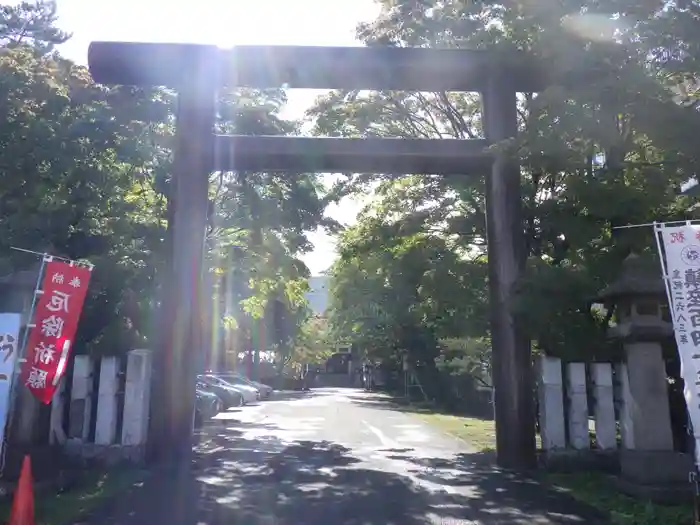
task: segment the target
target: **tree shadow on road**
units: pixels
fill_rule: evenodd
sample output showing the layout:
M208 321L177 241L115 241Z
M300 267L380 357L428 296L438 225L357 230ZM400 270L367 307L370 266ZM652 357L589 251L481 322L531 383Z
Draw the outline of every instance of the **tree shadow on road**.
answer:
M488 420L492 420L491 415L486 416L475 412L471 412L467 410L448 410L433 403L427 402L411 402L405 399L392 397L386 394L378 393L363 393L350 396L346 396L356 405L365 408L417 414L439 414L470 417L475 419Z
M274 391L268 399L264 400L265 404L283 401L290 401L318 397L331 394L328 392L320 391L312 389L307 391L297 390L292 390Z
M572 499L563 495L553 495L550 502L543 487L498 471L477 455L459 455L449 459L417 457L411 449L376 451L386 459L377 461L371 455L359 454L339 444L320 440L285 440L283 429L227 420L225 425L210 425L203 430L192 460L167 471L154 473L142 487L134 489L113 512L97 516L90 523L96 525L144 525L149 524L188 525L422 525L431 523L542 524L604 523L591 513L572 515L580 510ZM386 461L403 466L394 472L386 470Z
M410 449L398 450L388 450L390 459L404 462L408 465L407 472L426 482L448 487L458 488L471 493L478 499L478 508L469 513L471 519L486 523L541 523L564 524L582 523L591 524L603 524L608 522L607 515L576 500L564 491L549 486L535 473L528 475L507 471L494 466L495 452L461 453L447 459L443 457L436 458L412 456Z

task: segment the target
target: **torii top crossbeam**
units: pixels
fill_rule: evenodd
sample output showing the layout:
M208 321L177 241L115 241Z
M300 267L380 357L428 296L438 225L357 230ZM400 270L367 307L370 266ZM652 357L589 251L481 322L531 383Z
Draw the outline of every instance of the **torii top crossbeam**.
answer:
M221 75L211 79L219 85L262 88L361 89L383 90L483 92L492 73L498 72L500 78L507 78L510 87L518 92L539 92L546 84L545 71L527 55L516 51L499 53L481 50L380 47L251 46L238 46L225 50L211 45L113 42L92 42L89 49L88 60L91 74L96 82L105 84L144 85L177 87L197 70L207 67Z

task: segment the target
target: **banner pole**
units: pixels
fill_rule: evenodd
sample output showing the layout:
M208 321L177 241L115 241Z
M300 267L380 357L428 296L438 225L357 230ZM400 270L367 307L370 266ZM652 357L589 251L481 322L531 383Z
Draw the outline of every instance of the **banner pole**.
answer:
M688 479L691 484L693 492L693 525L700 525L700 475L698 461L698 448L693 424L691 414L686 402L687 428L687 433L690 438L690 453L692 454L694 467L689 473ZM665 251L661 242L661 223L653 222L654 234L662 270L662 276L667 296L672 323L675 331L675 327L676 321L673 309L673 297L671 291L665 256ZM682 372L683 363L681 359L681 378L684 374ZM690 225L691 221L687 221L685 224Z
M16 402L19 380L18 376L25 358L26 352L27 337L29 332L37 302L37 297L40 293L40 288L46 265L52 258L48 254L37 254L42 256L36 282L32 296L32 301L20 343L17 348L18 354L15 363L15 369L11 375L10 380L8 411L7 422L6 420L3 436L3 440L0 445L1 449L0 456L0 479L3 475L6 462L6 454L8 437L12 428L16 406ZM25 251L30 252L27 250L20 250Z
M33 327L33 318L35 311L37 302L37 298L41 293L40 289L46 265L46 263L52 261L53 257L43 253L42 261L35 286L32 301L24 332L23 333L22 342L19 349L18 361L21 365L26 354L26 346L28 339L29 329Z

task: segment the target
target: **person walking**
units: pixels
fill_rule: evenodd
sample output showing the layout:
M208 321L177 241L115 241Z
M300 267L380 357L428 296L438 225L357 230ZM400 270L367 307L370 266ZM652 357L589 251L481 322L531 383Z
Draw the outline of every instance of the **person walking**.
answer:
M314 365L309 367L307 377L308 378L307 385L307 390L310 390L315 384L317 372L317 368L316 365Z
M315 366L310 366L312 365L306 364L304 370L304 374L302 380L302 391L309 391L314 384L317 370Z
M366 391L371 392L373 391L373 367L368 364L363 365L364 387Z
M302 372L301 377L302 391L307 391L308 389L309 364L304 364L306 365L302 365Z

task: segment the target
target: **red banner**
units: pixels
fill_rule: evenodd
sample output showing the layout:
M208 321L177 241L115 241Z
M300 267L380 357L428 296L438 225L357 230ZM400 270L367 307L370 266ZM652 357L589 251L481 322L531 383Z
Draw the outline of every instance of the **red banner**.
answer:
M27 340L26 354L21 376L22 381L42 403L49 404L65 370L85 298L91 273L91 268L59 261L50 261L45 266L44 275L40 294L36 303L31 331Z

